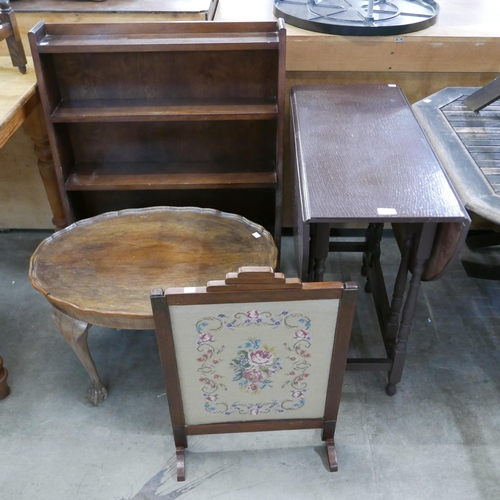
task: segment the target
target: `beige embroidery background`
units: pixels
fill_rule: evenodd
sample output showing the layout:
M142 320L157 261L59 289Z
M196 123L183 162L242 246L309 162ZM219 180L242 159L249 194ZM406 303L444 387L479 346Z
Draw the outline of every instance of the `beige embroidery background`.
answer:
M185 416L187 425L254 420L304 418L319 418L323 416L339 300L315 300L288 302L204 305L190 306L170 306L170 312ZM235 375L233 359L238 357L238 350L250 339L261 339L263 345L272 350L274 358L280 359L281 367L270 376L273 385L254 392L246 390L233 380ZM283 321L278 327L253 321L263 313L271 313L265 317L279 318L294 314L307 317L311 322L307 331L310 341L301 342L302 353L307 353L307 367L306 391L301 396L293 398L289 381L294 370L294 364L290 357L296 357L284 344L290 347L296 340L297 325L287 326ZM203 356L207 351L200 339L200 319L211 323L203 327L204 334L210 329L210 350L218 354L207 361ZM212 402L207 403L206 383L202 382L208 369ZM241 321L231 322L232 317L242 318L242 313L251 319L245 324ZM300 400L300 407L294 408L293 404ZM232 328L226 327L227 323L238 325ZM228 415L223 411L231 407ZM216 320L223 315L224 321ZM218 360L216 364L210 363L214 359Z

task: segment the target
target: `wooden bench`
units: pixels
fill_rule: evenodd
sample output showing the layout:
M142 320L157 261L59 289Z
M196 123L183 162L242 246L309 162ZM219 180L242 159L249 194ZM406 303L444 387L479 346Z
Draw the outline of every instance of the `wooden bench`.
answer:
M483 88L467 87L449 87L422 100L413 105L414 111L467 210L496 225L500 223L500 78ZM494 231L467 238L467 245L472 249L500 244L500 232ZM492 278L490 267L464 262L464 266L469 275L477 277Z

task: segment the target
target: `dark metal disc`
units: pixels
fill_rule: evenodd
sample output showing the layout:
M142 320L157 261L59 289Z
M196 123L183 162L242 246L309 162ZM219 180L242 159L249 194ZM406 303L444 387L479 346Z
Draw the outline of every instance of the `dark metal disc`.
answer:
M288 24L308 30L332 34L362 36L384 36L408 33L420 30L435 24L439 10L438 4L432 0L374 0L371 6L369 0L274 0L274 14L278 17L283 17Z

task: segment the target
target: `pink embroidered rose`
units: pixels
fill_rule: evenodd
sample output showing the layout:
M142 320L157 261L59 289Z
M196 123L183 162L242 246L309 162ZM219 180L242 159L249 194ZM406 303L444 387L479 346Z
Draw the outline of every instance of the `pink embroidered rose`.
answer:
M295 333L295 337L298 338L306 338L308 337L308 333L306 331L302 330L297 330Z
M303 396L303 392L301 391L295 391L291 393L291 396L294 398L299 398Z
M208 333L205 333L201 335L199 339L200 341L200 342L204 343L209 342L213 339L212 335Z
M253 383L246 385L247 390L252 391L250 392L255 392L259 390L259 386L257 384Z
M263 380L264 376L263 372L260 369L256 368L248 368L246 369L245 369L242 375L245 379L249 381L254 383Z
M272 364L275 355L266 350L260 349L255 351L251 351L249 354L249 364L259 366L263 365Z
M209 401L213 402L217 400L217 396L213 395L209 395L205 396L205 399Z

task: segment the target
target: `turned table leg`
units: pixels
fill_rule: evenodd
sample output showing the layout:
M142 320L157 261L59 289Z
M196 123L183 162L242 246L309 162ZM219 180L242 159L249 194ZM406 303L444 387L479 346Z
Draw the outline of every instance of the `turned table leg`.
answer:
M0 400L5 398L9 395L10 391L10 389L7 383L8 373L8 372L3 366L3 360L0 356Z
M313 272L312 281L309 276L309 281L322 282L323 280L325 269L325 263L327 259L329 251L329 246L330 224L326 223L313 224L311 228L311 254L310 259L312 259L313 265Z
M25 121L23 125L26 132L34 142L34 149L38 159L38 167L53 216L52 221L58 231L69 224L66 218L64 211L63 203L60 192L50 144L45 125L42 109L40 103Z
M107 391L101 381L89 350L87 341L88 331L92 325L72 318L54 308L52 310L52 317L54 322L79 359L89 375L91 379L91 384L87 392L87 398L89 402L96 406L106 399L107 395Z
M392 352L393 365L388 377L389 379L386 388L386 392L390 397L396 393L397 385L401 380L407 353L407 344L416 307L417 299L425 264L431 253L432 245L435 235L437 225L434 223L427 223L423 225L418 246L411 271L412 275L398 330L397 339Z

